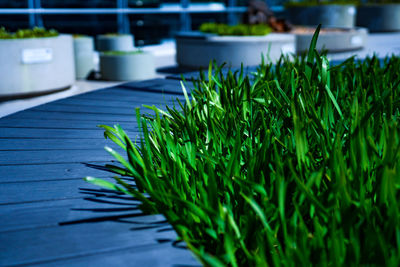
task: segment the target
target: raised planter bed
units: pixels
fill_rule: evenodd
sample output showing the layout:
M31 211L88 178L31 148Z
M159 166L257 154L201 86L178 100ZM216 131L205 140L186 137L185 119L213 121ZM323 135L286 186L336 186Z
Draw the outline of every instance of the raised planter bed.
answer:
M76 79L85 79L90 73L94 68L94 42L93 37L87 36L74 36L74 47L75 69Z
M75 79L73 43L72 36L68 35L60 35L53 37L30 38L14 39L0 39L0 71L2 78L0 81L0 98L18 97L49 92L64 89L69 87L74 83Z
M358 7L357 14L357 20L356 22L358 26L367 27L370 31L375 32L381 32L400 31L400 3L394 4L371 4L365 5Z
M207 67L212 60L216 60L217 64L221 64L225 62L232 67L239 67L242 63L246 66L251 66L258 65L261 61L261 54L263 54L267 60L275 61L280 57L282 53L287 54L295 52L295 36L292 34L277 34L273 33L263 36L220 36L213 34L206 34L198 32L182 32L176 35L177 61L179 66L189 68Z
M149 79L154 78L155 74L155 65L154 58L153 54L148 52L138 51L124 52L120 51L111 51L109 52L104 52L100 54L100 68L101 74L103 79L107 80L120 81L133 81Z
M306 6L290 5L286 7L287 12L288 10L289 19L293 24L300 25L316 26L316 25L320 24L325 27L346 27L350 28L355 26L356 13L356 9L355 5L344 5L330 4L328 5L310 6Z
M326 28L321 30L317 44L316 49L320 51L324 49L328 50L328 52L341 52L360 49L365 46L367 39L368 34L368 30L364 28ZM315 28L296 27L293 31L296 35L296 52L301 53L307 51L313 35Z

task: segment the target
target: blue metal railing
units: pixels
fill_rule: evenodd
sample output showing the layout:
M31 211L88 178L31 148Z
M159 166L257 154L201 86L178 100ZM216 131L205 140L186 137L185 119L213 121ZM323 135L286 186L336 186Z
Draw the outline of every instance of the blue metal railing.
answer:
M228 23L234 23L237 21L235 14L246 12L246 7L241 6L236 6L236 0L228 0L228 7L221 3L190 4L190 0L180 0L180 4L175 5L169 4L163 4L157 8L129 8L127 0L116 0L116 8L41 8L41 0L27 0L28 4L28 8L0 8L0 15L29 15L29 27L39 26L43 26L43 22L42 15L57 14L69 15L84 14L96 14L100 15L109 14L113 14L117 15L117 19L116 23L118 28L118 32L123 33L130 33L129 20L129 15L140 14L180 14L180 30L191 30L191 14L202 13L228 13Z

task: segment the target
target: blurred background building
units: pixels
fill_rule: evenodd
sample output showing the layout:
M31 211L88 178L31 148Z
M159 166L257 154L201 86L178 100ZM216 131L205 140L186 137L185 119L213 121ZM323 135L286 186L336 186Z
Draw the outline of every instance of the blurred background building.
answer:
M168 0L164 1L158 0L0 0L0 25L11 31L21 28L28 28L36 26L55 29L63 33L93 35L118 32L123 33L132 33L135 37L135 44L139 46L158 43L163 39L172 38L175 32L182 30L196 29L202 23L208 21L231 23L235 23L246 9L247 0L216 0L210 1L192 0ZM276 10L281 3L277 0L268 0L268 4Z

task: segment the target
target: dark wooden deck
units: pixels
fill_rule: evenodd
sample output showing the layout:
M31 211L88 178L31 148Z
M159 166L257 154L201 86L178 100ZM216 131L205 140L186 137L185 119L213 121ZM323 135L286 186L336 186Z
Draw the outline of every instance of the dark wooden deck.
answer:
M163 106L171 104L174 99L184 99L179 80L154 79L149 81L127 84L84 94L46 104L0 119L0 266L19 265L80 266L200 266L189 250L184 248L185 244L175 242L176 238L175 232L162 215L143 215L137 206L138 202L127 196L101 189L83 181L84 176L111 177L109 173L90 167L92 165L100 165L114 159L102 148L106 145L116 147L111 141L104 139L102 129L95 127L99 124L113 125L118 123L134 137L138 134L136 124L135 107L140 107L144 104Z

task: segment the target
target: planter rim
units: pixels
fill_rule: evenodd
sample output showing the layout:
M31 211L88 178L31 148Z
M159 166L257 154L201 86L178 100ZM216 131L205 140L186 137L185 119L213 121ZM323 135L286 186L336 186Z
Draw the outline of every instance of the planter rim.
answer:
M324 36L328 34L330 35L349 34L356 32L364 32L368 33L368 29L364 27L350 27L352 28L346 27L322 27L322 29L337 29L342 30L344 31L332 32L320 32L319 35L324 35ZM298 36L305 36L310 35L308 36L313 36L314 33L293 33L294 35Z
M131 34L115 35L105 35L101 34L96 36L98 37L96 38L103 38L107 39L112 38L120 38L134 36Z
M73 36L73 39L76 40L90 39L94 39L93 38L92 36L81 36L77 37Z
M337 7L354 7L359 5L355 3L352 4L350 3L342 3L344 4L338 3L332 3L334 4L329 3L323 4L325 3L321 3L319 4L287 4L283 6L286 8L304 8L321 7L327 7L332 6Z
M119 54L108 54L106 53L110 51L102 51L101 53L100 51L100 56L105 57L125 57L130 56L128 57L144 55L149 55L153 53L147 51L143 51L135 53Z
M175 35L177 39L200 40L216 42L250 42L281 41L286 41L294 38L294 35L290 33L270 33L266 35L258 36L235 36L233 35L221 36L214 34L210 34L198 32L194 31L195 32L181 32Z

